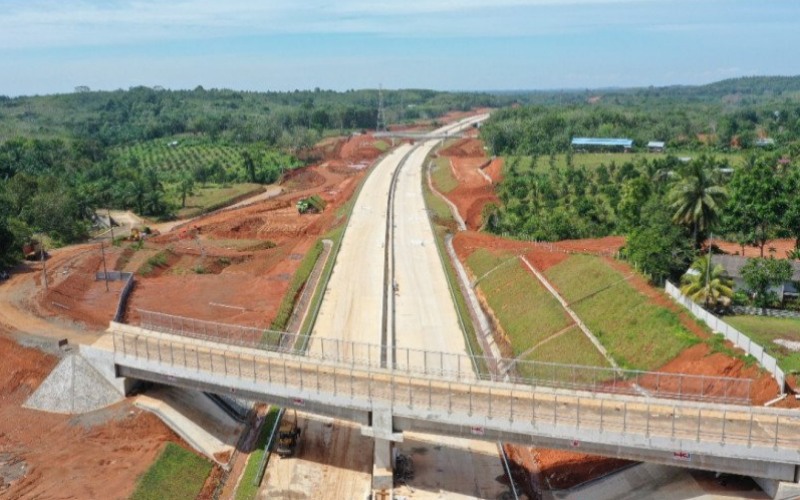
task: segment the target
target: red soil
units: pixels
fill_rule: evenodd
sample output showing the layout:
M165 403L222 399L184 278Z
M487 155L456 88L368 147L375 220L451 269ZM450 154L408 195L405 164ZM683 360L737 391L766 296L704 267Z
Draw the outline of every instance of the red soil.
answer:
M792 251L795 247L795 239L778 239L768 241L764 248L764 256L767 257L774 255L774 257L779 259L786 258L788 252ZM743 255L747 257L760 257L760 248L752 246L745 246L742 254L742 246L736 243L719 240L714 239L712 243L726 253L733 255ZM774 253L770 252L769 249L775 249Z
M469 229L477 230L482 226L481 214L485 205L489 203L500 203L494 191L493 184L501 175L502 169L502 161L492 161L486 158L481 141L471 138L460 140L448 147L438 152L439 156L448 157L453 174L458 182L457 187L445 195L450 201L454 203ZM487 174L484 170L491 168L492 175Z
M11 454L12 461L21 460L27 465L24 476L10 483L4 484L0 475L0 496L11 498L128 498L133 491L137 478L149 467L166 441L178 441L177 437L154 416L123 402L110 408L79 416L54 414L21 408L22 404L48 374L58 360L37 350L22 347L4 336L0 336L0 350L3 360L0 364L0 454Z

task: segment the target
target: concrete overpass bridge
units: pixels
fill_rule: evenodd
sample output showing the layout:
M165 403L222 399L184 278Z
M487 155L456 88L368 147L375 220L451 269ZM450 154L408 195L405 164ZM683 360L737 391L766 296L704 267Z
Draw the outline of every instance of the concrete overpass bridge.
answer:
M468 135L462 132L424 132L402 131L386 131L384 132L377 132L373 133L373 137L378 138L401 139L410 139L416 141L436 140L457 139L468 137Z
M800 460L800 416L795 411L717 403L709 392L705 401L687 400L697 393L676 394L673 384L663 390L641 378L647 397L625 384L594 379L594 390L568 389L476 378L471 365L458 370L435 360L444 355L422 351L407 352L406 357L422 356L424 362L381 366L381 356L371 357L382 347L335 342L314 350L323 354L313 357L280 351L280 342L266 336L268 349L237 345L216 342L206 326L206 339L189 337L163 325L146 329L112 322L109 332L113 335L116 376L219 393L236 395L360 423L365 434L375 437L375 485L387 480L391 486L391 442L401 441L404 430L564 449L609 456L797 483Z

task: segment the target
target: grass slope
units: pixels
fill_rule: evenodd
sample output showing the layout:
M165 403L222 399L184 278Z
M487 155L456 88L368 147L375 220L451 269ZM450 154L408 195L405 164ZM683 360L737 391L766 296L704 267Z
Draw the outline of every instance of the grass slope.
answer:
M748 336L754 341L765 348L767 352L776 358L780 367L786 372L800 372L800 352L794 352L785 347L775 343L774 340L783 339L794 341L800 341L800 319L790 318L780 318L756 316L734 316L723 318L726 322Z
M622 274L606 265L599 256L575 255L545 271L545 275L559 290L573 309L599 339L620 366L633 369L656 370L675 357L684 349L699 342L698 338L681 325L679 318L672 311L652 303L630 285Z
M130 500L192 499L198 496L212 468L212 464L203 458L173 443L167 443L160 456L140 479Z
M494 268L492 272L483 277L478 285L510 340L514 355L518 356L548 337L570 325L571 320L557 301L518 261L495 267L509 257L501 258L484 249L479 249L471 254L467 260L468 267L479 277Z
M453 174L450 164L450 159L445 157L440 158L436 158L431 171L431 177L434 185L439 192L444 193L449 193L458 187L458 181Z
M575 325L564 333L548 341L523 358L527 361L533 361L603 367L610 367L610 365L580 329ZM519 363L516 370L523 376L533 377L533 372L523 363Z

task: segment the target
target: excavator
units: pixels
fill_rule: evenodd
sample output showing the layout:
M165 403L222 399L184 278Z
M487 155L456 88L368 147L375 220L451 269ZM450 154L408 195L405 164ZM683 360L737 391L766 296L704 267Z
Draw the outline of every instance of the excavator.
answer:
M280 457L284 458L292 456L295 452L297 445L298 437L302 431L298 428L296 410L293 410L293 418L289 419L284 416L278 432L278 439L276 448L276 452Z

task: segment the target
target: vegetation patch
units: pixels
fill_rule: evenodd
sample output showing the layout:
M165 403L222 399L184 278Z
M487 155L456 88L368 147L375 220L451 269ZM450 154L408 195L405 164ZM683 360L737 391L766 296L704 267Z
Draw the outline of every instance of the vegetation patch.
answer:
M547 341L522 358L523 360L530 361L611 368L609 363L580 329L576 324L565 332ZM553 370L549 373L545 370L534 370L532 366L520 362L516 367L517 372L521 377L538 378L552 376ZM576 381L588 382L593 379L591 371L583 370L576 370L575 375L569 370L562 373L554 374L562 380L570 380L574 377ZM597 372L595 380L601 380L601 374Z
M517 261L506 265L501 265L483 277L478 285L510 341L514 356L521 355L555 333L569 326L572 321L555 298ZM467 264L474 270L473 265L480 269L485 269L495 261L488 250L481 249L474 252L468 259Z
M758 316L746 316L742 315L723 318L726 322L746 335L763 347L768 353L776 358L780 367L787 373L800 373L800 352L794 351L785 346L774 342L781 339L793 342L800 342L800 319L794 318L782 318Z
M698 338L684 327L675 313L661 306L651 303L647 297L636 290L625 280L625 276L608 266L597 256L575 255L545 271L545 275L559 290L573 309L598 338L615 361L624 368L648 370L658 369L676 356L684 349L699 342Z
M212 464L208 461L170 441L166 446L156 461L139 480L131 500L159 500L167 498L184 499L195 498L200 493L205 481L212 469Z
M431 170L431 177L435 187L440 192L445 194L451 192L458 186L458 182L453 173L450 164L450 159L445 157L441 157L434 160L434 164Z
M296 301L300 293L312 272L315 265L323 249L322 241L318 240L304 257L293 277L288 290L280 304L277 314L270 327L271 330L282 331L286 329Z
M153 273L157 269L163 269L169 266L169 258L172 253L169 249L160 251L147 259L144 264L140 266L136 273L142 276L147 276Z
M177 211L178 218L188 218L223 208L249 196L254 195L263 191L263 186L258 184L247 183L229 185L223 184L210 184L204 187L194 187L193 194L186 197L186 206Z
M256 498L258 490L258 486L254 484L255 480L259 473L259 469L264 459L264 455L269 452L265 448L279 414L280 409L276 407L271 407L263 423L253 452L249 455L247 463L235 495L236 500L252 500Z

